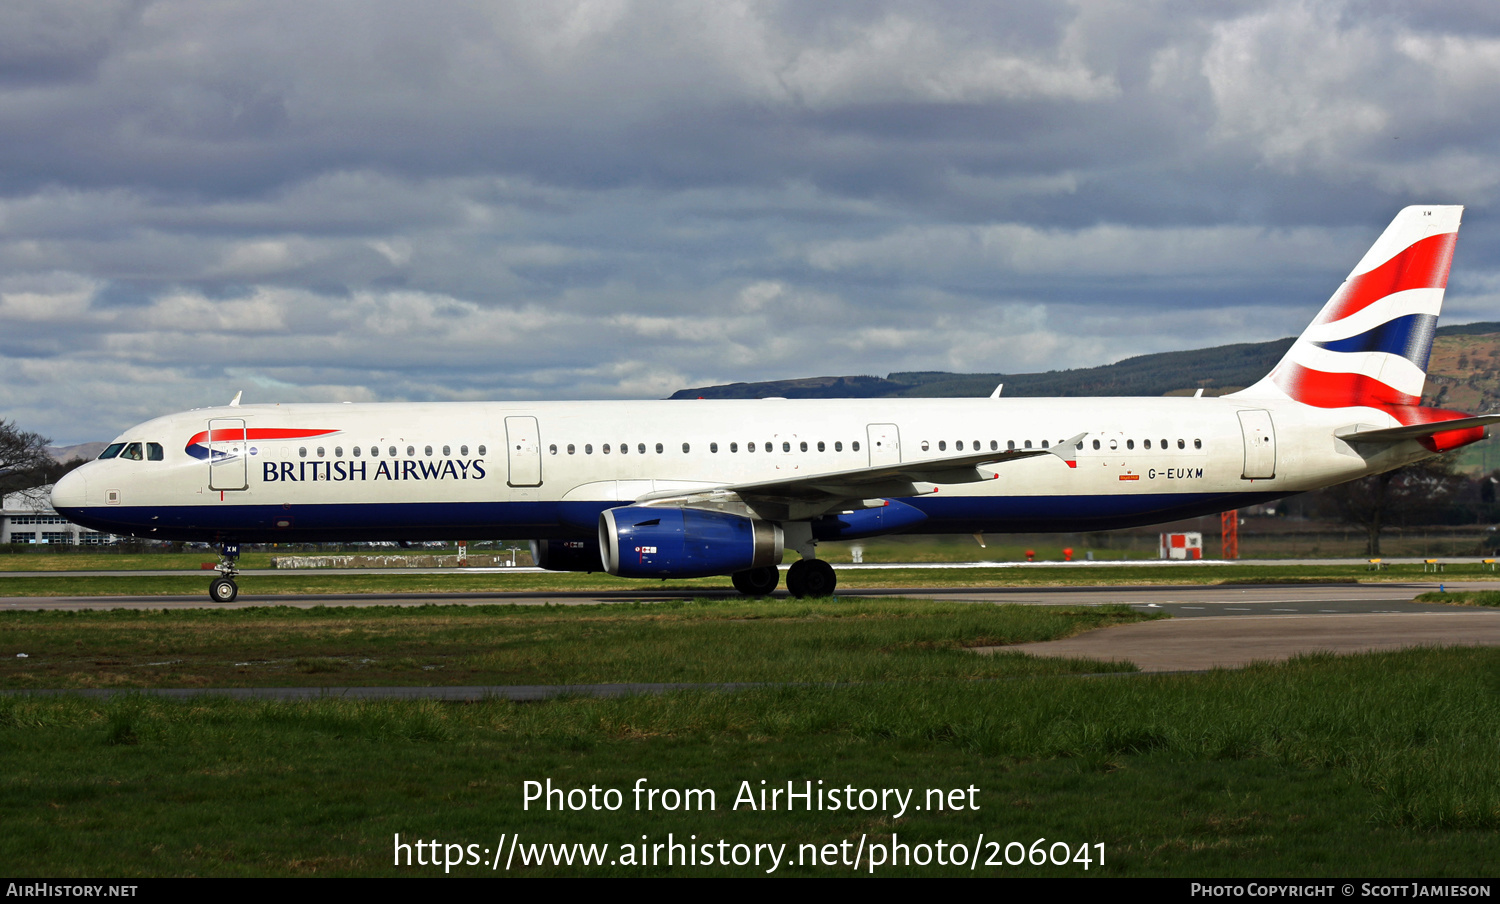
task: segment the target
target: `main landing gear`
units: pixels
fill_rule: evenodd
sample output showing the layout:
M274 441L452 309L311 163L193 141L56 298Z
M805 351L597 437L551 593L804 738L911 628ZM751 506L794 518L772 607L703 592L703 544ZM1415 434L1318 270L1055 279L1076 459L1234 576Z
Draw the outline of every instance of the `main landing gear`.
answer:
M836 573L831 565L825 561L811 558L805 558L792 564L787 572L786 581L788 590L792 596L799 598L810 597L817 598L833 596L837 583Z
M216 566L219 576L211 582L209 593L211 600L218 603L231 603L237 598L238 588L234 578L238 573L237 562L240 552L238 542L226 542L221 545L221 558Z
M803 559L790 565L786 577L787 589L794 598L833 596L837 583L836 572L826 561L814 559ZM771 595L778 585L780 574L776 566L765 566L732 574L734 588L746 596L763 597Z
M774 592L780 580L780 574L776 566L772 565L746 570L732 575L732 581L735 589L746 596L759 597L767 596Z

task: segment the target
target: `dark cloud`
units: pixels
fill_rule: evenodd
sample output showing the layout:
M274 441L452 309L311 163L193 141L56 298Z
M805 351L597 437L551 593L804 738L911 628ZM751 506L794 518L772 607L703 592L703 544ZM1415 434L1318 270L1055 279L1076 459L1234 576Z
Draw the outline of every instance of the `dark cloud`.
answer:
M1447 309L1461 319L1488 319L1500 293L1497 142L1500 18L1489 3L1426 5L1242 0L1232 3L676 3L221 3L9 4L0 17L0 412L65 442L101 439L154 414L227 400L237 389L258 400L648 397L714 381L934 369L1019 370L1088 365L1150 351L1285 336L1299 330L1400 206L1435 201L1469 205Z

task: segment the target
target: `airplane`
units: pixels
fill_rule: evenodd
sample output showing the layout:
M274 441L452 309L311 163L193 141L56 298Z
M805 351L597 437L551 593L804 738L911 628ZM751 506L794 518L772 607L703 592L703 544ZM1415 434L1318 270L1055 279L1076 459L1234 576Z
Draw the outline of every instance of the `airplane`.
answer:
M157 539L214 542L222 552L209 597L220 603L235 600L238 544L270 542L502 539L531 541L537 564L546 569L662 579L728 575L741 593L766 596L777 588L786 551L799 554L786 573L786 588L794 597L824 597L836 591L835 569L815 555L818 543L891 534L1091 531L1144 525L1226 511L1379 473L1481 440L1500 414L1471 415L1420 405L1425 373L1463 207L1413 205L1400 212L1274 369L1252 387L1214 397L1066 398L751 400L320 404L232 404L158 417L123 432L96 460L65 475L52 490L52 505L69 520L103 532Z

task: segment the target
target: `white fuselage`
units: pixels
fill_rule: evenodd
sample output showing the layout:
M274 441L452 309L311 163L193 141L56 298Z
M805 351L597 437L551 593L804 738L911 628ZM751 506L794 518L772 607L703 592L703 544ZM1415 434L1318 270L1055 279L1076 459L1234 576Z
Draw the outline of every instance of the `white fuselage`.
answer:
M1378 409L1316 409L1289 400L1174 398L925 399L254 405L196 410L154 419L124 432L117 442L160 445L160 460L116 458L92 462L65 477L54 492L55 507L80 523L112 532L167 539L336 540L591 537L601 511L656 492L697 490L1046 444L1086 432L1072 467L1053 454L994 465L992 479L924 487L919 495L901 500L927 513L921 532L1093 530L1158 522L1219 511L1352 479L1428 455L1416 442L1401 443L1365 458L1334 434L1345 427L1396 423Z

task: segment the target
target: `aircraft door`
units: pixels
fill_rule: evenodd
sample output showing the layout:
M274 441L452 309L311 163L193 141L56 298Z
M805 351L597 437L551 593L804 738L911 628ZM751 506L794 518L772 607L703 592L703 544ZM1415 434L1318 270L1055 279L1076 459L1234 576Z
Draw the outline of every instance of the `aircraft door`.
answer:
M887 465L898 464L902 461L898 427L893 424L867 424L867 439L870 467Z
M514 487L534 487L542 485L541 456L537 418L528 416L506 417L508 472L508 485Z
M248 475L246 422L240 418L216 418L208 420L209 486L211 490L226 491L248 490Z
M1269 410L1239 410L1245 452L1242 479L1269 479L1275 477L1276 450L1274 429Z

